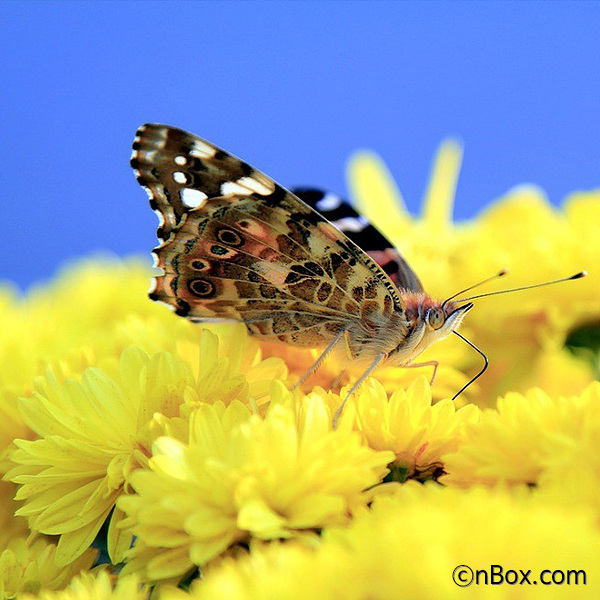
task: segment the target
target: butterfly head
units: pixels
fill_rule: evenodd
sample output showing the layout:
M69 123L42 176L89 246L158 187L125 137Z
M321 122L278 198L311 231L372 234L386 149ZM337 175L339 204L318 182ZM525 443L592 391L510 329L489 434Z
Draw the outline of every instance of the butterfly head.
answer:
M447 302L439 303L434 301L432 305L424 309L423 321L424 325L423 337L420 346L421 351L428 346L435 342L445 338L458 329L462 322L467 312L473 307L473 303L469 303L458 306L456 304Z
M473 307L473 303L468 303L461 306L458 306L453 303L435 303L425 309L423 318L426 328L425 333L431 332L438 336L445 337L458 328L467 312Z
M459 327L468 311L473 307L472 303L458 305L452 302L441 302L434 299L422 292L404 292L402 294L407 331L389 356L388 361L399 366L407 364L411 362L430 345L448 336Z

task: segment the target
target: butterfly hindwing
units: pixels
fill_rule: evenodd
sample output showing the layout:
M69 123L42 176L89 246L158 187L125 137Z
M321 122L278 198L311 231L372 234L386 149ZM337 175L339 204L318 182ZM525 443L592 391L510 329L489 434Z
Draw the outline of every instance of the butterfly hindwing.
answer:
M416 292L423 292L423 287L417 275L385 236L361 215L343 198L333 193L311 188L293 188L293 193L321 214L371 257L386 273L397 287Z
M401 301L390 279L362 250L306 203L242 161L187 132L164 125L145 125L137 132L132 160L140 184L148 189L151 204L160 214L162 223L158 233L163 242L155 251L158 266L164 273L157 277L151 297L167 303L179 313L193 320L230 319L244 321L252 334L268 339L276 339L298 345L316 347L329 343L340 331L359 326L368 329L371 322L380 322L393 312L402 310Z

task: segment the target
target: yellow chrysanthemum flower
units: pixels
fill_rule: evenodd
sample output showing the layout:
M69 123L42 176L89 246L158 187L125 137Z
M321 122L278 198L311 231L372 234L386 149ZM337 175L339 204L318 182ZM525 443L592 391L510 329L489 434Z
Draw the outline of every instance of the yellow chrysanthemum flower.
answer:
M576 407L571 411L574 425L567 435L562 435L553 441L553 451L548 453L544 461L544 469L539 478L539 493L546 499L556 502L568 508L580 506L591 509L600 517L600 438L600 382L592 385L575 401Z
M356 408L356 427L362 434L370 447L377 450L390 450L396 455L393 464L401 480L407 477L427 477L441 474L443 467L442 455L456 450L462 438L465 424L477 422L479 411L475 405L467 405L458 410L448 398L432 405L431 389L425 377L419 377L406 389L399 389L388 399L383 386L374 379L370 379L358 392L352 403Z
M478 482L490 484L501 482L512 484L535 484L548 466L567 449L580 443L594 422L599 419L600 393L600 383L595 382L579 397L552 397L540 389L533 389L525 394L510 393L498 400L498 409L482 411L479 422L468 426L464 440L456 452L444 457L448 474L441 479L442 483L463 485Z
M70 564L64 565L57 560L57 546L45 537L19 537L10 541L0 554L0 598L11 599L24 592L36 592L42 589L52 590L62 588L70 581L72 577L80 572L91 568L98 552L91 548L86 549L79 557Z
M56 545L52 539L30 534L24 518L13 516L19 505L13 500L16 485L6 482L0 482L0 599L11 599L24 592L36 592L41 589L59 589L65 586L72 577L80 571L91 567L97 554L95 550L89 549L77 560L65 567L56 563Z
M517 495L501 490L473 489L465 490L406 484L389 496L376 498L370 510L365 509L349 527L326 531L322 545L316 549L294 545L276 546L253 552L250 556L236 560L228 559L207 572L203 580L195 582L190 595L193 600L265 600L273 598L356 599L389 600L411 598L428 599L473 597L478 599L547 598L591 598L600 593L600 585L596 576L600 568L600 533L593 525L590 514L567 513L545 505L525 490ZM160 600L184 600L180 591L165 591ZM471 573L476 580L464 591ZM505 581L500 584L500 568Z
M119 578L113 587L111 578L106 571L102 571L97 576L87 573L83 573L78 577L73 579L67 588L59 591L42 590L38 595L24 594L18 596L18 600L148 600L150 591L148 587L140 585L136 577Z
M146 579L164 579L182 576L195 565L202 565L221 554L233 544L255 538L265 540L294 537L329 525L345 523L352 508L367 501L361 491L376 484L387 471L386 466L394 457L390 452L376 452L362 445L359 434L349 431L331 431L330 411L321 398L315 395L306 403L298 422L293 410L279 403L274 405L264 418L254 415L241 403L201 405L191 417L189 444L170 438L161 438L155 443L149 471L139 471L132 476L131 482L138 494L120 498L119 507L131 517L128 522L137 538L124 572L141 571Z
M68 375L76 375L89 366L95 365L98 357L119 355L115 343L114 328L130 314L145 315L154 313L158 307L153 307L147 300L145 292L150 274L150 268L138 258L125 261L106 257L79 261L76 265L67 267L52 283L36 286L24 297L20 298L4 284L0 297L0 322L3 331L0 354L0 469L6 470L1 458L9 451L12 438L33 438L33 433L26 426L18 411L18 398L32 392L34 378L43 374L49 365Z
M69 562L88 548L120 495L131 472L142 464L150 450L138 445L138 437L147 435L147 429L155 411L160 411L170 417L175 416L184 392L191 379L188 366L165 354L150 359L139 350L132 348L121 355L120 376L117 381L99 369L86 369L80 381L70 380L60 383L52 372L37 382L37 390L32 397L21 399L21 408L28 424L40 438L34 441L14 440L18 448L10 457L16 465L5 477L20 485L17 497L25 502L16 513L27 517L31 528L46 534L60 535L58 558L64 563ZM111 534L111 555L116 551L117 538ZM119 514L114 514L113 521L119 521Z
M128 479L134 469L145 466L153 440L166 433L187 435L187 427L181 419L200 401L249 401L249 384L240 370L244 362L244 346L237 329L232 343L219 350L218 338L207 330L201 332L194 370L189 364L166 353L160 353L150 358L135 347L125 349L118 364L107 364L105 371L93 367L83 372L81 381L71 380L59 381L52 372L37 383L37 390L32 397L21 399L21 408L28 425L41 439L32 441L16 440L17 450L10 456L16 465L6 477L19 485L18 498L26 501L17 513L27 517L31 528L46 534L60 535L58 559L68 563L88 547L114 506L116 498L125 492ZM254 377L254 391L263 394L271 379L283 373L280 361L273 359L253 364L248 370ZM109 531L109 552L115 561L130 544L130 536L120 535L117 526L122 513L114 511Z

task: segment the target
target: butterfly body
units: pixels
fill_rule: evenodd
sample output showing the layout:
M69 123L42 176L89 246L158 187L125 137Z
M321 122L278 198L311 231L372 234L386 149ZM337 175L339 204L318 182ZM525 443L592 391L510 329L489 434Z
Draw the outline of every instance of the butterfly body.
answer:
M452 303L440 303L427 295L414 272L386 239L338 197L315 191L292 193L242 161L196 136L170 126L149 124L138 129L131 162L140 184L147 190L151 205L162 220L157 235L163 242L153 251L162 274L156 277L150 297L171 307L176 313L194 321L227 320L243 321L251 334L265 340L275 340L298 346L325 349L315 368L329 351L342 349L347 360L370 365L365 375L382 363L408 367L427 346L455 331L472 305L457 307ZM330 222L318 210L328 214Z

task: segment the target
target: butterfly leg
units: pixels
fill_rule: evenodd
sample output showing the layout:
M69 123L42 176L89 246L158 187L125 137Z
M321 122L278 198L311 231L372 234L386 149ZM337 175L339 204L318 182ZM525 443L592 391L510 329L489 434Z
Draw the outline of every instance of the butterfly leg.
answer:
M438 361L433 360L419 363L413 363L401 366L404 368L416 368L428 366L433 366L433 372L430 381L430 387L434 383L436 376L439 363Z
M348 328L343 328L334 338L328 345L315 362L293 387L292 389L295 389L299 387L318 369L322 362L344 335L347 332Z
M372 363L351 388L342 403L338 408L334 416L332 425L333 429L337 429L337 424L345 405L348 400L358 388L365 380L386 357L387 353L380 353Z

